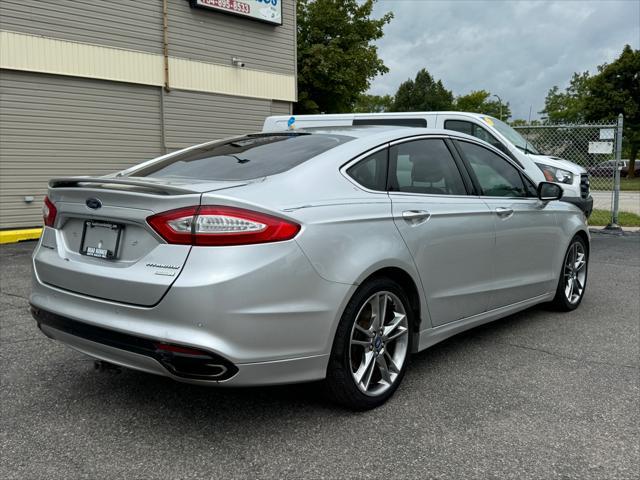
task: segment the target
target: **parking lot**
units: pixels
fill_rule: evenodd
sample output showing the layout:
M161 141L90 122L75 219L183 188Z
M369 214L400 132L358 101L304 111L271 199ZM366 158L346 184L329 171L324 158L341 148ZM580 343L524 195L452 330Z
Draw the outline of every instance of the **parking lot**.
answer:
M254 389L213 389L178 384L167 379L130 371L118 373L94 371L92 360L42 336L28 312L30 255L34 242L1 247L1 428L0 477L5 479L146 478L558 478L636 478L640 467L639 325L640 321L640 235L620 236L594 234L588 291L581 308L569 314L558 314L539 307L464 333L415 356L402 386L388 404L366 414L347 412L326 402L317 384Z

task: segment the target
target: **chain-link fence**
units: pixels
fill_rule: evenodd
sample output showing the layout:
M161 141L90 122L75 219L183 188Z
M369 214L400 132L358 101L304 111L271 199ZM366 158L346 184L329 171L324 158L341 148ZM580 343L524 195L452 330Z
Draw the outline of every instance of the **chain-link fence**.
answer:
M589 175L591 193L594 199L594 209L598 210L591 219L590 224L608 225L613 218L616 168L623 177L626 173L624 161L618 162L620 152L616 152L622 143L617 141L622 131L622 125L614 121L609 123L536 125L530 125L515 127L521 135L543 154L568 160L584 167Z

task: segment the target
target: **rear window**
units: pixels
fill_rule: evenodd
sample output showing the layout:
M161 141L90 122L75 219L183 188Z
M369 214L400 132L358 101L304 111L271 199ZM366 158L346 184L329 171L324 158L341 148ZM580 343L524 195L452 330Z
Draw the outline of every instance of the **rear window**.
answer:
M206 180L249 180L282 173L312 158L352 139L353 137L340 135L297 133L250 135L188 151L134 171L129 175L134 177L175 178L182 178Z

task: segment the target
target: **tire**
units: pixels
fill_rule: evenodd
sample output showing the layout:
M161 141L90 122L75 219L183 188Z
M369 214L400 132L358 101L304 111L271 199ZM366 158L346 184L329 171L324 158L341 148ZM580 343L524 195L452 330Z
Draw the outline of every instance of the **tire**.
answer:
M586 288L588 273L589 250L585 241L579 236L575 236L572 240L563 258L563 262L561 267L555 296L550 305L558 311L571 311L576 309L580 304L584 296ZM573 281L573 290L569 285L568 281ZM582 254L581 263L577 263L580 259ZM574 267L579 264L579 269ZM574 268L570 268L573 262ZM577 288L578 292L574 292Z
M399 284L390 279L381 277L365 282L355 293L347 305L339 323L334 340L325 383L328 395L334 401L353 410L367 410L380 406L392 396L403 379L409 359L413 336L412 327L415 315L411 308L408 297ZM386 314L383 327L374 332L379 325L374 314L375 305L385 306ZM361 377L361 382L356 381L356 377Z

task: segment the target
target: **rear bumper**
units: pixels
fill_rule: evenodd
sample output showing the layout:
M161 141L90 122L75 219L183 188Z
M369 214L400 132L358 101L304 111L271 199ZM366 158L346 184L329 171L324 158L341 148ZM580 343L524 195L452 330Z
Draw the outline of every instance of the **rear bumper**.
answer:
M278 361L235 365L220 357L214 355L215 361L224 364L226 368L218 378L196 378L178 374L161 357L152 350L143 347L150 340L137 337L129 336L128 345L117 345L100 337L94 330L94 336L90 333L79 334L78 329L85 327L92 329L90 325L77 322L32 307L32 313L43 333L47 336L89 356L131 369L168 377L181 382L200 385L233 386L252 386L302 382L324 378L328 359L328 355L322 355ZM134 347L132 343L138 343L138 348Z
M324 378L336 326L345 304L356 287L324 280L316 272L294 241L232 250L194 248L181 274L161 301L150 308L124 304L70 292L44 283L38 276L37 267L33 271L33 285L30 302L36 313L36 319L45 334L93 357L127 367L170 377L176 380L197 384L256 385L309 381ZM153 341L204 351L221 358L228 372L237 371L232 375L215 379L188 378L172 372L152 348ZM40 312L44 312L89 328L106 330L108 339L121 334L147 345L142 351L89 335L80 335L77 328L66 328L58 323L44 320ZM224 268L231 263L235 268Z

